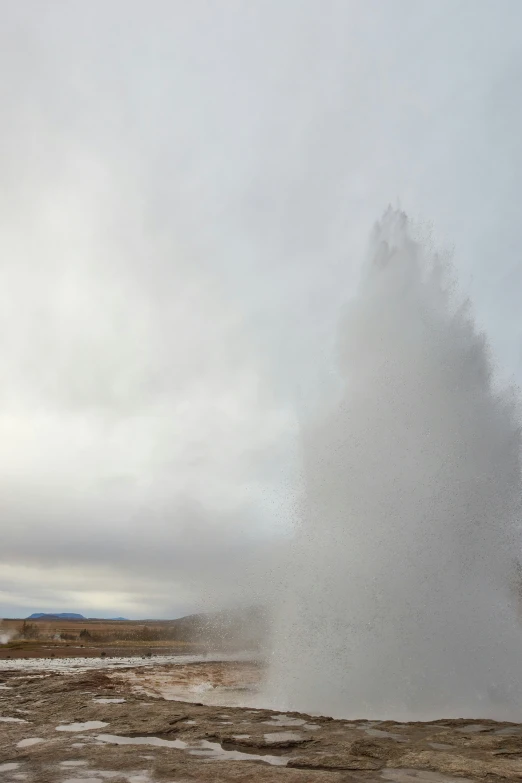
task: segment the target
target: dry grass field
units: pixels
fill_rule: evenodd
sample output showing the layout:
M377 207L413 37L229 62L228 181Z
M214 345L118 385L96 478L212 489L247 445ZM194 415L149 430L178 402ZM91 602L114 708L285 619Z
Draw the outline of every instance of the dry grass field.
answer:
M257 608L246 612L194 615L173 620L162 620L120 621L97 619L9 619L1 621L0 632L6 643L0 645L0 659L28 657L68 657L104 655L119 656L176 653L200 653L209 650L233 651L259 648L262 639L266 634L265 617Z
M183 639L179 630L169 622L154 621L150 622L133 621L77 620L17 620L3 620L0 633L12 636L5 644L0 644L0 658L39 657L68 657L102 655L136 655L157 654L163 652L197 652L201 650L202 643L188 639L189 633Z

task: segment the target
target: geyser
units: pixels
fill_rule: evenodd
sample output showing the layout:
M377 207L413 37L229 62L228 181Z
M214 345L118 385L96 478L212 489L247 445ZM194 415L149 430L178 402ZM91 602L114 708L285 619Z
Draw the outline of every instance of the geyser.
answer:
M520 438L516 394L495 389L487 343L474 324L468 304L457 301L448 260L441 260L428 244L414 239L406 214L389 209L375 228L359 294L342 321L339 353L343 388L338 400L306 427L303 436L303 497L292 551L286 570L284 596L275 626L274 645L267 686L273 707L349 718L430 719L441 717L484 717L522 720L522 638L515 581L521 499Z

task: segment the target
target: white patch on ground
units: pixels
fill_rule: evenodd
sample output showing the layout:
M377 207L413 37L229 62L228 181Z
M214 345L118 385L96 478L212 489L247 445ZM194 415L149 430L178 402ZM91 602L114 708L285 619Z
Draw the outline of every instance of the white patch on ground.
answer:
M294 741L301 740L302 736L295 732L276 732L264 734L264 738L266 742L270 743L279 742Z
M38 744L44 742L45 740L41 738L28 738L22 740L18 742L16 747L21 748L30 747L30 746Z
M210 683L204 682L189 687L189 691L199 694L209 691L213 690L214 686Z
M197 725L197 721L193 720L188 720L183 722L185 726L186 725Z
M123 698L95 698L94 697L93 702L99 704L124 703L126 700Z
M6 685L0 684L0 690L5 690L12 689L12 686L8 686Z
M85 760L70 760L66 761L62 761L60 765L64 767L68 767L87 766L89 762Z
M20 767L19 763L10 762L12 763L8 763L0 764L0 772L14 771Z
M106 727L108 724L107 722L99 721L87 721L82 723L74 723L61 725L55 728L58 731L66 731L73 732L89 730L97 729Z
M233 739L239 740L246 739L250 738L250 735L246 734L243 734L239 735L233 735Z
M103 778L99 777L89 777L87 778L68 778L61 783L103 783Z
M314 731L318 730L322 727L321 726L317 724L309 724L307 723L302 726L303 729L310 731Z
M27 720L19 718L9 717L0 716L0 722L13 723L23 723L28 722Z
M93 770L78 770L77 774L82 777L69 778L62 783L91 783L94 781L101 783L105 780L109 780L117 777L125 779L129 783L151 783L152 780L147 770L126 772L122 771Z
M73 674L84 671L102 669L118 669L124 667L155 667L165 664L181 664L225 662L249 662L257 657L251 653L244 653L232 655L223 654L218 652L201 655L159 655L152 658L133 657L95 658L41 658L0 660L0 671L37 671L69 673ZM46 674L33 674L25 677L26 679L47 676Z

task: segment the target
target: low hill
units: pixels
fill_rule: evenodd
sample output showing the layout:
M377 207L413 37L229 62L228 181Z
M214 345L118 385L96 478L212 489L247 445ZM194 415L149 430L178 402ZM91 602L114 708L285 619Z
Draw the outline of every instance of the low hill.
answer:
M87 619L83 615L76 613L71 613L66 612L62 613L34 613L27 617L26 620L44 619L53 620L58 619L83 620Z
M24 619L29 620L96 620L100 618L87 618L81 614L75 613L64 612L62 613L34 613ZM121 621L128 622L127 618L121 617L116 617L114 618L107 618L107 621Z

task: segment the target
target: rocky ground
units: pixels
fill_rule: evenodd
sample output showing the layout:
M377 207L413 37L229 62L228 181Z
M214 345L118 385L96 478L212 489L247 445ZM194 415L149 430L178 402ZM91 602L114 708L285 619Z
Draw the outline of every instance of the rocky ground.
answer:
M228 688L236 694L249 688L258 675L254 665L246 663L203 663L182 666L128 667L123 669L87 670L72 672L0 669L0 780L4 783L102 783L108 779L116 783L256 783L354 783L358 782L437 783L522 780L522 724L503 724L490 721L441 720L436 722L400 724L391 722L343 721L234 706L223 706L172 700L174 695L195 698L195 694L218 691L225 701Z

